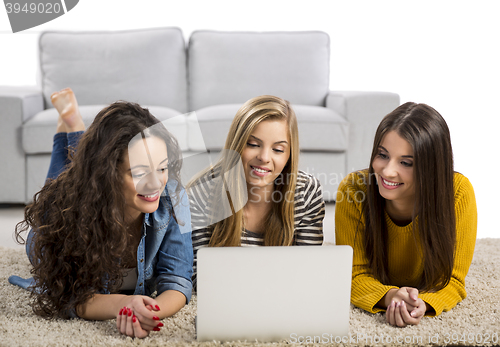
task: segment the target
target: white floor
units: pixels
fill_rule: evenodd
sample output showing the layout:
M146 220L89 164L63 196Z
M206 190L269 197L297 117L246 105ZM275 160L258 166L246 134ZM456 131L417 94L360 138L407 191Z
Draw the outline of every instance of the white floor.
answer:
M21 247L25 246L17 244L14 237L14 232L16 224L22 220L24 215L24 206L20 205L15 206L0 206L0 246L12 248ZM326 203L326 213L324 221L324 243L335 243L334 228L334 213L335 207L334 203Z

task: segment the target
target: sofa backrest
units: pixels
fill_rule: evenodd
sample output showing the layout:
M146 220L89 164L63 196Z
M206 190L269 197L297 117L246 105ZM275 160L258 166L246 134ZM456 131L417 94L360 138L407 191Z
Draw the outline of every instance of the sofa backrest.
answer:
M41 80L46 109L52 107L49 97L52 93L66 87L71 87L77 96L80 105L108 104L117 100L133 101L148 106L162 106L172 108L183 113L187 111L187 83L185 42L181 30L177 28L159 28L157 29L101 32L43 32L39 39Z
M194 31L190 38L188 48L189 107L191 111L212 105L242 103L255 96L266 94L279 96L295 104L318 106L324 106L329 87L329 47L330 41L327 33L316 31L294 32L236 32Z

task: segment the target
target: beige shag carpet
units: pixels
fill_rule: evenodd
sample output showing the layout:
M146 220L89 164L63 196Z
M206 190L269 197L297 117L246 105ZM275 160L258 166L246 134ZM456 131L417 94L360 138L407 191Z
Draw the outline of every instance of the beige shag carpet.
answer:
M154 332L144 339L133 339L119 334L115 327L115 321L86 321L81 319L65 320L45 320L34 315L29 305L29 293L8 283L7 279L10 274L29 277L29 263L23 250L0 247L0 346L199 346L260 346L313 345L307 341L300 343L291 340L278 343L261 343L249 341L198 343L195 338L196 297L184 308L174 316L163 320L165 325L160 332ZM351 340L339 343L326 336L316 337L316 345L367 346L468 345L490 346L499 344L500 324L500 239L478 239L473 261L466 282L468 297L452 310L434 318L424 317L419 325L400 328L387 325L383 314L370 314L351 306L350 327Z

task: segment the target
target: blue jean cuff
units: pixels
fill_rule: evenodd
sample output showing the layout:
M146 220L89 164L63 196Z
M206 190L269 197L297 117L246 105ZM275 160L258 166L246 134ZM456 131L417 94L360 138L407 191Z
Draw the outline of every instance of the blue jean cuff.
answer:
M35 282L33 277L25 279L18 276L13 275L8 278L9 283L16 285L26 290L30 291L34 291L35 289Z

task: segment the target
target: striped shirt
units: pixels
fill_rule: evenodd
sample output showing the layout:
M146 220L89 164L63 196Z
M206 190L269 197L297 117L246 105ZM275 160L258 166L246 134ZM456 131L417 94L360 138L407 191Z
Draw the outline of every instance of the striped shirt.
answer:
M311 175L299 170L298 175L295 193L294 220L294 245L321 245L323 241L323 221L325 214L325 204L323 198L321 185L317 179ZM202 247L208 246L212 234L212 230L205 226L208 224L206 215L209 193L214 182L207 177L200 179L200 183L188 190L190 202L192 226L192 241L194 254L193 275L193 287L196 291L197 283L197 251ZM244 230L242 233L241 246L264 246L264 241L263 234Z

